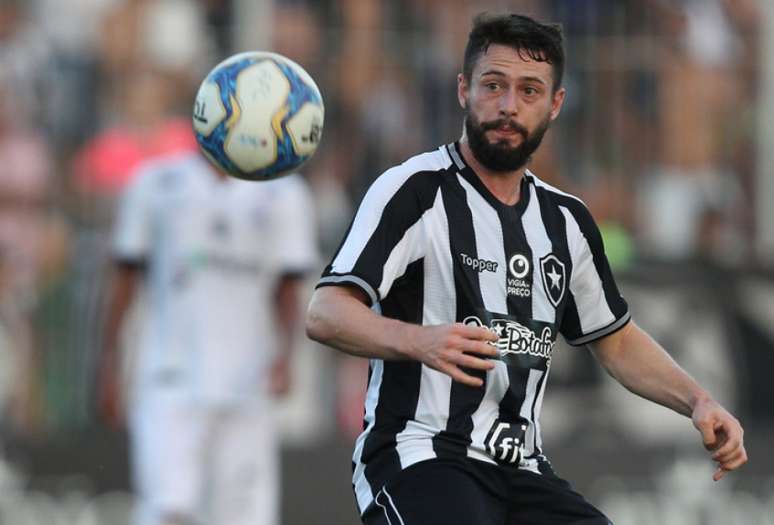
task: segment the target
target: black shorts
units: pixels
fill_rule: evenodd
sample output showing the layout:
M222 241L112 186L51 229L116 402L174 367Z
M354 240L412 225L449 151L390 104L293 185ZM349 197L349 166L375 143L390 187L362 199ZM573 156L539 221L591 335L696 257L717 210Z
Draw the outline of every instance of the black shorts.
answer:
M373 504L367 509L362 518L364 525L567 525L611 525L611 521L573 489L568 482L556 476L547 463L541 463L541 475L529 471L501 467L470 459L434 459L415 464L400 473L377 493Z

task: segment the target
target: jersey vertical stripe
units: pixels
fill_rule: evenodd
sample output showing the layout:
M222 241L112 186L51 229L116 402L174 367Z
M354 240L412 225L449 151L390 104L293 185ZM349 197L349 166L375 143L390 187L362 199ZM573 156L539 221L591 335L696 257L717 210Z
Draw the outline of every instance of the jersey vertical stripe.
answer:
M405 468L417 462L435 457L431 440L426 436L435 434L437 430L446 428L448 418L451 377L422 364L419 391L419 397L413 419L407 422L406 427L396 437L396 447L402 467ZM423 325L435 325L442 324L455 315L455 292L452 271L451 252L449 246L449 227L440 189L437 194L432 208L424 216L427 229L437 241L438 256L424 258L424 305L421 321Z
M538 196L538 190L531 185L527 187L531 197L521 221L528 243L532 250L532 264L535 271L541 269L541 261L547 256L553 252L554 246L548 234L547 229L541 209L541 203ZM550 365L549 361L545 371L539 370L530 370L524 400L519 414L528 421L526 431L524 447L524 457L530 457L538 452L536 443L539 439L539 431L536 415L539 411L542 399L539 393L540 387L544 384ZM532 317L537 320L554 323L556 319L556 308L548 299L542 279L534 279L531 287Z
M532 249L532 260L533 268L539 269L541 265L541 260L552 252L553 246L547 233L540 207L536 188L529 185L530 200L522 219L522 223L528 243ZM547 298L545 289L541 280L535 280L532 285L532 314L534 319L551 323L555 321L556 309Z
M448 182L441 187L446 210L450 234L449 241L455 288L455 316L453 321L462 322L466 317L475 313L476 306L482 304L481 289L477 271L464 263L462 256L466 255L475 260L479 259L476 244L476 234L473 222L473 212L468 201L467 193L456 176L447 178ZM467 456L467 448L470 443L470 434L473 427L472 414L483 399L484 389L452 381L449 402L449 417L446 427L433 440L433 446L438 457L458 456ZM485 371L462 368L467 374L487 380Z

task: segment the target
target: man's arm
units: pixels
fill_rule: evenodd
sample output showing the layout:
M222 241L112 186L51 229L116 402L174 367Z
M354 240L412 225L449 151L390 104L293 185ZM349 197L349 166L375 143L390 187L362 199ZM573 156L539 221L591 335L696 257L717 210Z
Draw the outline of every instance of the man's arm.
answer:
M280 277L274 293L274 316L279 329L278 346L277 353L272 366L270 382L270 390L274 395L281 396L286 395L290 389L291 384L290 369L291 358L294 347L294 340L299 322L299 303L300 291L303 280L302 276L295 274L288 274Z
M694 425L701 434L705 447L713 452L712 459L718 463L718 468L712 477L716 481L721 479L725 473L741 466L748 460L743 441L743 430L739 422L715 400L668 355L666 351L645 332L632 321L622 329L595 342L590 345L594 355L608 373L630 391L691 418Z
M98 380L98 401L101 414L113 425L121 425L123 421L123 409L120 390L121 386L120 377L120 361L118 353L118 341L122 324L135 297L143 271L139 265L118 263L114 267L109 288L108 308Z
M460 367L487 370L494 368L493 361L471 355L496 356L498 351L486 341L497 341L496 335L486 328L467 326L460 323L434 326L421 326L381 316L369 308L366 293L356 287L326 286L316 289L309 306L306 324L307 335L312 339L352 355L389 360L414 359L450 376L454 380L473 386L483 386L481 379L465 373Z

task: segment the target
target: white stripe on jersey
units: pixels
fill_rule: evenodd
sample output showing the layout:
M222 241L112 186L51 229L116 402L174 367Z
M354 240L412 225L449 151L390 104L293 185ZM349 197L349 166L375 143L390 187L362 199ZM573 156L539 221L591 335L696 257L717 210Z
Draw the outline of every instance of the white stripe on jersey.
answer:
M400 241L394 247L384 265L382 281L379 286L379 297L385 297L396 278L400 277L405 271L408 265L413 262L424 256L422 238L422 217L408 229L407 229ZM424 213L432 213L432 209Z
M449 401L452 378L423 364L421 368L420 389L414 420L407 422L405 429L396 436L396 448L403 468L419 461L436 457L431 437L440 429L446 428L449 414ZM449 319L454 319L456 300L449 239L449 227L440 188L432 207L424 214L423 221L428 229L427 236L433 240L433 250L437 256L425 258L424 285L424 302L422 324L426 326L447 323Z
M491 312L508 313L505 275L507 264L505 253L502 247L504 243L502 225L496 210L461 176L457 175L458 180L466 192L468 205L471 209L476 240L477 258L497 262L497 272L480 272L479 278L484 308ZM484 450L487 433L499 416L499 405L507 390L509 383L507 365L501 361L495 361L495 368L487 373L484 398L472 415L473 429L471 436L472 446L468 448L468 456L494 464L492 458L478 450Z
M536 189L533 185L529 185L530 195L529 203L522 217L522 222L527 241L532 251L533 276L532 291L532 315L535 320L551 323L555 323L556 311L547 296L542 280L538 278L542 270L541 269L540 259L552 252L552 244L547 234L541 213Z
M569 288L576 302L581 327L584 334L589 334L614 322L616 318L610 309L604 293L603 284L593 261L593 256L587 240L574 217L567 207L559 206L566 220L566 235L573 268Z
M366 395L365 404L365 411L364 420L368 423L365 431L357 438L353 455L353 461L356 465L353 474L354 487L358 504L361 509L365 509L371 502L374 496L370 484L368 483L364 473L365 469L365 465L361 460L364 443L375 423L375 411L378 400L382 380L383 368L384 365L382 360L374 359L370 361L372 368L371 377Z

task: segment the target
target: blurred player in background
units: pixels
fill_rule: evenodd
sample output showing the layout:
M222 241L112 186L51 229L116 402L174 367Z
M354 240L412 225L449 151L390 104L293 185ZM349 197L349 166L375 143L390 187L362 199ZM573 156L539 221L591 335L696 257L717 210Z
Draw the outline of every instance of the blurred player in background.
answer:
M629 390L691 418L717 465L715 481L747 461L740 424L631 320L628 305L617 290L595 222L583 202L547 184L525 168L563 104L563 41L560 28L517 15L477 17L467 45L462 72L458 77L458 99L465 112L462 139L388 170L370 187L337 254L326 269L311 302L306 326L310 337L348 353L371 359L363 432L355 443L353 485L364 524L564 524L607 525L610 520L554 473L542 449L539 417L554 344L559 333L573 346L589 346L602 366Z
M120 420L123 414L116 399L119 332L131 304L144 283L146 305L136 343L135 376L127 409L135 487L138 503L137 525L274 525L278 523L278 454L270 396L285 394L289 387L289 359L293 335L296 331L299 286L304 273L315 267L317 257L311 195L299 175L259 183L237 180L215 171L198 153L185 153L156 160L141 167L125 192L115 227L113 249L115 268L106 333L103 385L104 410Z

